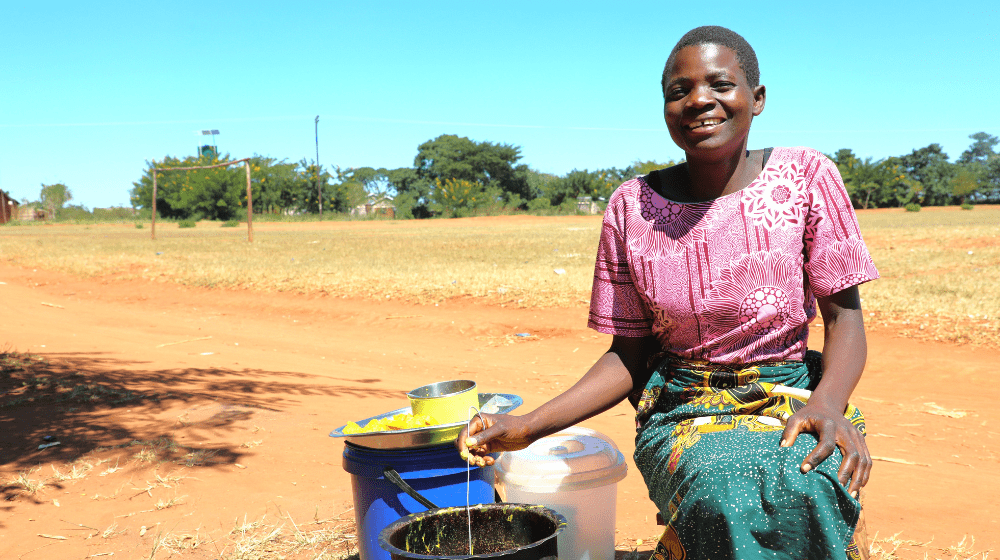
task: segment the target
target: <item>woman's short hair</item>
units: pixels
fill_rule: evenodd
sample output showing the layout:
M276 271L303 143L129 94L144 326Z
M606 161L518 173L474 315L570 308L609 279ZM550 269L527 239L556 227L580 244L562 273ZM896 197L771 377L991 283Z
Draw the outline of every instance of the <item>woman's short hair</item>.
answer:
M758 86L760 81L757 57L752 47L742 36L727 28L719 26L703 26L691 30L684 35L673 48L666 62L661 79L661 89L665 91L665 86L677 54L683 48L694 45L713 44L726 47L734 51L740 66L750 87L754 88Z

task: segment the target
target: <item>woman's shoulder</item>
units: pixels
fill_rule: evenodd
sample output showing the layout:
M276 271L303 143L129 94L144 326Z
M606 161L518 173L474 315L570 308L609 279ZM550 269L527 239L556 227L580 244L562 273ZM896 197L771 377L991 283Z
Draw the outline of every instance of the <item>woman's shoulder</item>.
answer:
M625 181L615 188L608 200L608 207L628 206L640 196L642 188L648 187L648 175L637 175L632 178Z
M769 162L779 163L784 162L793 161L806 168L812 165L835 165L829 157L818 150L810 147L798 146L794 147L774 147Z

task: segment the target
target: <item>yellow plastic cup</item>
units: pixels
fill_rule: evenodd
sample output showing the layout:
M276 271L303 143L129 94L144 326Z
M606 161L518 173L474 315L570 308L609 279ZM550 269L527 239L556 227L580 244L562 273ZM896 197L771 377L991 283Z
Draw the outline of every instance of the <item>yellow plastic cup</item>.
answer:
M423 386L413 390L407 394L414 415L428 415L438 424L448 424L466 421L470 414L470 407L479 408L479 398L476 382L469 380L453 380L439 382Z

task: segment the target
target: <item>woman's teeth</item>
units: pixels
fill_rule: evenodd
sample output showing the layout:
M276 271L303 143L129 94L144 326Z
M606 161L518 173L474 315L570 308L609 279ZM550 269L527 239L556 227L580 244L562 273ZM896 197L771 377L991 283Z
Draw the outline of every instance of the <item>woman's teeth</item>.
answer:
M721 119L708 119L706 120L700 121L690 124L688 128L692 130L707 126L722 124L723 120Z

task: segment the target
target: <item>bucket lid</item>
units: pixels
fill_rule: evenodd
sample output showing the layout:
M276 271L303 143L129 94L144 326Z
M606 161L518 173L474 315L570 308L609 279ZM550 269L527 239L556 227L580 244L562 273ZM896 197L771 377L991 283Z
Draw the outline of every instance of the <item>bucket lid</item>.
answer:
M495 466L498 479L507 485L519 487L524 490L543 493L570 490L581 490L613 484L623 479L627 473L627 467L622 454L611 440L599 432L581 427L573 427L540 439L523 450L504 453Z

